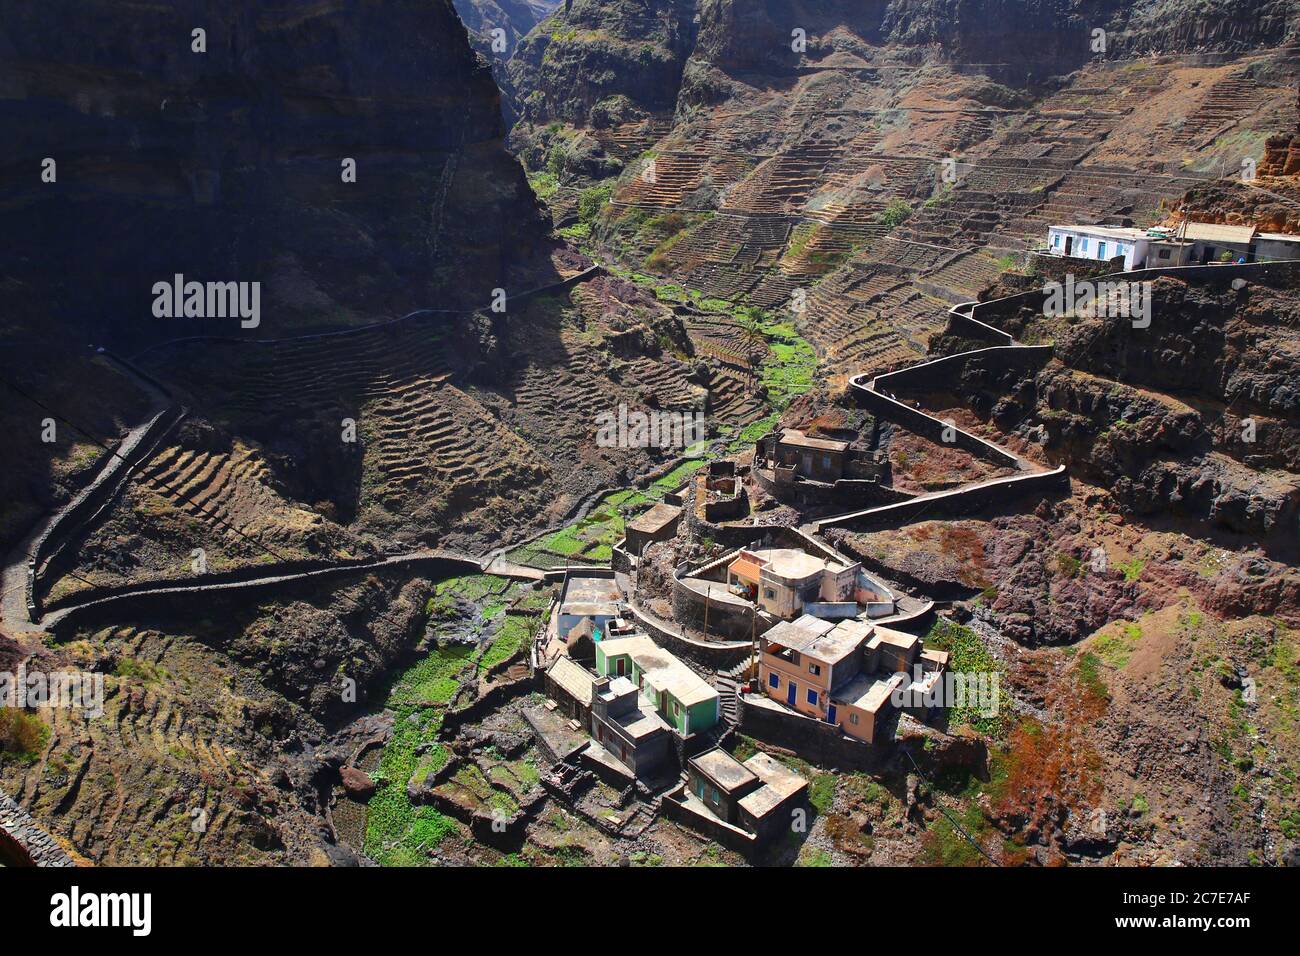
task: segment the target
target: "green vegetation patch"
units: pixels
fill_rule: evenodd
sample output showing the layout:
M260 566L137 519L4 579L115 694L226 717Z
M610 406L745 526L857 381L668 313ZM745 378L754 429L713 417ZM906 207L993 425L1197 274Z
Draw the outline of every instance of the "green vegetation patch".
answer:
M510 560L520 564L548 569L568 564L591 564L607 562L612 555L612 546L624 537L626 521L651 501L651 497L634 489L625 489L606 496L583 518L563 528L513 550L507 556Z
M1131 621L1116 625L1109 633L1100 634L1091 641L1091 651L1107 666L1117 670L1122 669L1128 662L1142 636L1142 630L1139 624Z
M481 670L488 670L509 659L519 650L528 646L536 629L540 625L541 619L510 615L506 615L479 662Z
M398 707L393 734L382 755L379 768L373 775L377 788L367 807L365 853L382 866L410 866L424 864L428 851L434 848L448 835L460 829L457 822L429 806L413 806L407 795L407 784L418 771L424 776L442 767L448 758L445 750L435 742L442 719L441 714L406 703ZM429 754L419 755L416 749L432 744Z
M924 638L926 648L950 652L948 670L954 674L987 675L990 681L996 678L997 706L986 713L969 700L960 707L951 707L948 712L949 726L969 725L977 732L998 740L1006 738L1012 719L1009 694L1003 685L1004 667L991 653L977 633L971 629L939 617Z
M783 410L793 398L809 391L812 387L817 366L817 357L814 347L799 334L792 323L773 321L766 317L758 321L759 329L767 339L771 355L763 364L761 369L762 381L767 390L769 402L776 409Z
M23 765L33 765L39 758L49 741L51 730L38 715L25 712L14 707L0 707L0 762L10 760Z

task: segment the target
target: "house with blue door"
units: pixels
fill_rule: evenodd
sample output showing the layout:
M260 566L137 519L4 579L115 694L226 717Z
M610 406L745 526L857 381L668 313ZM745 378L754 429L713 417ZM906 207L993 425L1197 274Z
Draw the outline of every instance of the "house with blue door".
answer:
M923 689L912 674L922 673L921 685L938 679L947 667L948 653L925 650L921 638L858 618L833 622L806 614L796 620L777 624L760 637L759 679L767 696L796 712L840 727L846 735L871 743L893 705L895 689L910 692Z
M1143 267L1147 262L1149 237L1147 230L1128 227L1096 225L1054 225L1049 228L1047 253L1059 256L1105 262L1118 258L1122 260L1122 269L1129 270Z

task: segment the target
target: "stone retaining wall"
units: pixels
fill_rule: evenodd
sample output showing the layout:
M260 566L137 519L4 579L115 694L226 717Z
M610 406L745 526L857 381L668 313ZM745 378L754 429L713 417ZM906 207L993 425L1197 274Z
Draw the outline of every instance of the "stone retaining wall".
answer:
M737 697L739 728L742 733L791 752L808 761L823 767L844 770L871 771L879 767L887 755L882 747L855 740L844 735L836 726L804 716L759 705L750 705L743 694Z
M482 565L472 559L438 555L418 555L402 559L336 565L269 576L265 566L256 566L197 579L183 579L185 583L161 582L143 589L139 584L104 590L117 592L70 607L64 614L47 624L47 629L60 634L87 621L99 620L107 613L121 617L169 606L182 607L199 595L227 596L235 597L270 588L287 588L301 584L315 584L322 581L366 571L380 572L421 567L431 576L443 577L459 573L478 573Z
M75 865L74 861L50 835L15 801L0 791L0 865L13 866L70 867Z
M974 486L887 506L862 513L830 517L819 522L819 527L834 526L860 531L878 529L916 518L923 514L928 517L954 517L966 515L990 506L1003 503L1015 496L1026 494L1052 495L1069 488L1068 479L1063 465L1049 471L1015 475Z
M680 658L688 659L709 670L726 671L746 661L752 655L752 646L747 640L734 644L713 643L696 640L664 629L642 615L634 607L629 610L637 622L656 643ZM757 633L762 633L771 625L763 625Z

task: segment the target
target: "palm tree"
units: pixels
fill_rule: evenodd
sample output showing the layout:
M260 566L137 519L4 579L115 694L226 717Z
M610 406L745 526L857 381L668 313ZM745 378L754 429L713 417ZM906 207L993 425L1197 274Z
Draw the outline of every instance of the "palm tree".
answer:
M755 376L757 368L762 360L754 358L756 351L761 354L767 352L767 341L762 329L761 313L758 309L751 307L743 307L737 315L742 332L742 341L745 346L745 355L749 367L751 379Z

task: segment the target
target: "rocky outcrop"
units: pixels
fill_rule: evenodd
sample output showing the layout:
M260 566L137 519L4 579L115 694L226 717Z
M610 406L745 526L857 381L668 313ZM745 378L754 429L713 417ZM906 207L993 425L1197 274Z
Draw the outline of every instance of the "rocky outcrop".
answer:
M604 125L612 111L622 122L674 108L684 64L694 45L696 0L572 0L521 42L508 70L516 95L516 108L523 122L540 125L557 120L577 126Z
M1300 482L1293 473L1300 444L1300 397L1288 372L1300 323L1294 290L1286 280L1276 285L1216 283L1205 285L1163 278L1153 284L1151 327L1137 330L1129 318L1084 319L1055 332L1055 362L1033 376L979 377L977 371L964 370L959 390L975 409L1003 430L1040 444L1051 460L1066 464L1071 474L1111 491L1116 505L1128 515L1174 514L1263 539L1292 537L1300 508Z
M259 336L316 323L396 315L422 305L481 304L503 280L508 263L523 260L543 234L542 221L521 171L503 147L499 95L485 64L474 55L450 0L392 0L273 6L240 0L214 7L191 0L130 12L117 2L8 4L0 35L0 104L15 164L0 252L6 300L28 285L47 291L46 314L91 342L139 342L201 332L240 332L239 321L155 317L153 284L180 274L197 281L261 282ZM356 160L355 182L345 181L344 160Z
M512 56L521 39L561 4L561 0L454 0L456 10L469 32L471 45L491 62L495 57L503 63Z

